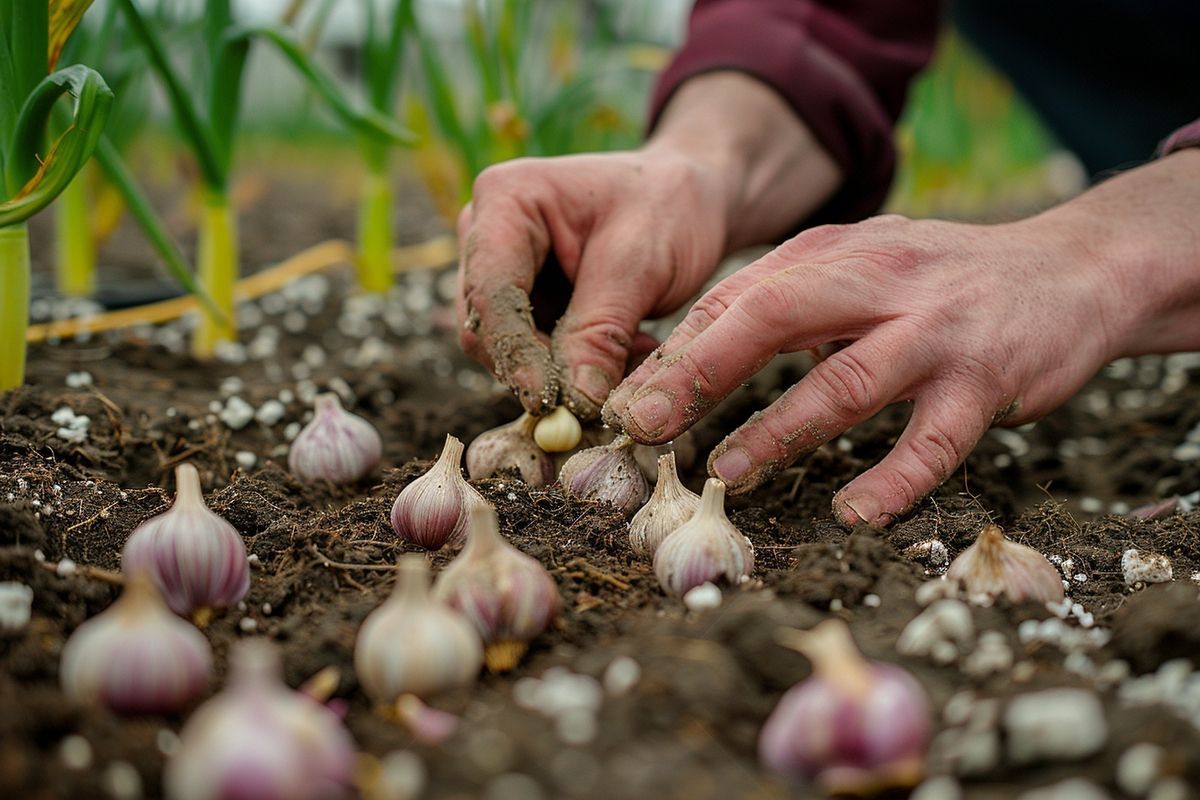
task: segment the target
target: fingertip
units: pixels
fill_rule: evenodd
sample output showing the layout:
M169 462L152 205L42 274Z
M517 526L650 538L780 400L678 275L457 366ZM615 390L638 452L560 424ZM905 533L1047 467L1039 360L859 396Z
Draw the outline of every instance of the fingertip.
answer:
M847 528L852 528L858 524L863 523L879 527L885 527L891 524L902 509L887 509L886 505L875 495L868 492L854 491L853 484L835 494L832 503L834 516L838 523Z

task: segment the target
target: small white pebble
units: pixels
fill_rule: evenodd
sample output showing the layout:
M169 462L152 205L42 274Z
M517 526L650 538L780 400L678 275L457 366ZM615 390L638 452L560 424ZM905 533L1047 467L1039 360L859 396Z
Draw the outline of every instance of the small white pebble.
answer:
M866 594L863 598L862 602L864 606L872 608L878 608L881 604L881 598L875 594Z
M1018 765L1042 761L1069 761L1084 758L1098 752L1108 739L1108 728L1102 704L1095 694L1085 689L1059 688L1020 695L1011 700L1004 714L1009 759Z
M640 679L641 673L641 667L637 661L627 656L619 656L608 665L603 676L603 684L606 691L613 696L619 696L627 693L635 686Z
M244 470L248 470L253 468L257 462L257 456L253 452L243 450L235 452L235 460L239 467Z
M89 372L83 371L74 372L68 373L65 380L67 387L72 388L80 388L93 385L93 377Z
M286 412L286 408L281 401L274 399L269 399L261 405L255 413L255 419L260 423L267 426L273 426L281 420Z
M114 761L107 766L103 775L102 782L105 792L114 800L139 800L144 796L143 784L140 773L128 761Z
M303 427L297 422L292 422L287 425L284 430L284 438L289 442L294 440L299 434Z
M75 734L66 736L59 744L59 756L64 765L69 769L76 770L86 770L93 762L93 749L88 740L82 736Z
M247 556L247 561L251 564L255 564L255 565L259 563L259 558L257 554L252 553Z
M180 740L177 734L173 731L167 728L161 728L156 734L156 746L160 753L166 756L172 756L178 749Z
M272 612L273 608L270 602L266 602L262 604L261 609L262 613L269 616Z
M1161 766L1163 755L1162 748L1155 744L1144 742L1133 745L1122 753L1117 762L1116 777L1117 784L1123 792L1134 797L1141 797L1148 793L1161 774Z
M1099 513L1103 510L1104 506L1103 502L1099 498L1091 497L1083 497L1080 501L1080 507L1083 512L1088 513Z
M243 632L250 633L256 631L258 626L257 621L250 617L243 617L239 622L239 629Z
M1123 552L1121 560L1121 567L1124 580L1126 584L1132 586L1138 583L1160 583L1170 581L1173 573L1171 562L1167 556L1155 553L1144 553L1132 548Z
M709 581L688 591L683 598L683 602L688 609L694 612L720 607L722 600L721 590Z
M556 731L560 739L566 744L578 746L586 745L594 739L598 728L595 714L592 710L584 708L571 708L556 716Z
M393 751L385 756L380 763L380 767L372 796L376 796L382 800L416 800L424 791L427 781L427 770L420 757L410 751Z
M22 629L27 625L31 616L31 607L34 594L32 589L27 585L16 582L0 582L0 629L13 631Z
M56 564L56 574L60 577L68 577L73 575L77 572L77 567L74 561L68 558L63 558Z
M253 407L239 396L234 396L229 398L224 408L219 414L219 418L228 427L233 430L240 430L244 428L254 419L255 411Z
M837 598L832 598L829 603L829 610L832 612L839 612L843 610L844 606L842 599Z

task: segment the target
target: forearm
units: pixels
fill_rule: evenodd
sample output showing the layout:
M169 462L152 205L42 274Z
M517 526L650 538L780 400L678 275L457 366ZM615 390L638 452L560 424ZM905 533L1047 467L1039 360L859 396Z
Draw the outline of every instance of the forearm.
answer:
M703 74L684 83L669 102L645 150L673 157L680 156L700 163L720 177L727 213L726 252L750 245L776 242L795 229L807 217L829 200L844 181L841 170L795 113L774 90L752 77L732 71Z

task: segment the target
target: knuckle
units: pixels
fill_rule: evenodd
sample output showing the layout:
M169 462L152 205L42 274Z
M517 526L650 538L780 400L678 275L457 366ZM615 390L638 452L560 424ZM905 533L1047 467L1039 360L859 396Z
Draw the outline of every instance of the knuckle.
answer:
M713 292L709 292L702 296L692 307L680 326L692 334L697 334L707 328L729 309L729 304L719 295Z
M581 346L593 352L602 353L611 360L623 363L632 345L632 337L625 325L611 318L600 317L587 320L570 330L569 341L573 347Z
M690 349L684 349L679 356L679 364L688 376L692 387L692 401L710 404L718 399L720 394L719 387L715 377L716 365L705 365L701 363Z
M926 493L919 489L916 481L902 470L897 469L883 471L880 477L886 488L884 496L890 498L896 498L900 500L897 511L905 511L909 509Z
M918 463L927 470L932 483L936 483L941 481L953 471L965 456L964 450L953 437L937 427L931 427L922 431L911 439L910 448Z
M867 416L875 410L878 401L876 381L869 368L858 359L851 349L834 352L814 368L810 374L817 390L838 415L851 419L857 419Z
M529 179L532 168L532 159L514 159L489 166L476 177L473 183L472 194L477 198L509 190Z
M773 320L775 322L782 322L785 315L792 309L798 307L796 294L786 273L778 277L773 276L759 281L746 289L735 304L752 318Z

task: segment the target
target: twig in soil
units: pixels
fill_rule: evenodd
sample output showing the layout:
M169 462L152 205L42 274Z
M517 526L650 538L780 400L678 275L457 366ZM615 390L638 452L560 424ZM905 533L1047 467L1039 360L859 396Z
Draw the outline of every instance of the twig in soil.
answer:
M124 580L120 573L93 566L83 565L81 566L76 566L74 574L83 577L101 581L113 585L120 586L124 586ZM58 569L57 564L46 562L42 562L41 566L48 571L57 573Z
M119 442L123 440L124 429L121 420L123 413L122 409L118 405L99 390L93 386L90 387L91 392L101 404L104 408L110 423L114 430L114 438Z
M344 562L339 562L326 556L314 545L310 544L310 549L323 563L324 567L346 570L356 570L385 571L390 572L395 570L394 565L388 564L355 564Z
M102 518L107 519L109 511L117 505L115 502L103 508L91 517L85 520L78 522L66 529L68 534L79 528L89 525L97 520Z
M623 591L627 591L631 589L632 585L620 579L593 566L584 557L576 557L563 566L568 569L574 567L580 568L592 579L601 581L609 584Z
M788 493L787 498L788 502L793 502L798 492L802 482L807 472L807 467L802 467L797 470L796 477L791 488Z
M181 452L165 459L160 458L159 471L166 471L198 454L210 449L219 442L219 438L210 438L209 440L197 445L193 445Z

